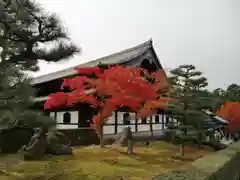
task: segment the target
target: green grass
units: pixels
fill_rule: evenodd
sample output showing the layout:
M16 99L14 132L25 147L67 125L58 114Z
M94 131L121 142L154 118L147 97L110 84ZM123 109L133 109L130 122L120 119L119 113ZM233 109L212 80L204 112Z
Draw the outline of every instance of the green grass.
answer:
M125 153L127 148L108 146L102 149L98 147L78 148L74 148L74 156L46 156L42 161L22 161L19 155L12 155L1 157L1 164L7 165L3 168L9 176L0 174L0 180L22 179L27 180L38 180L33 177L39 177L39 180L51 179L52 180L79 180L83 179L88 180L102 180L100 179L118 180L122 177L128 177L132 180L147 180L158 174L167 172L192 161L210 152L210 150L204 149L200 150L195 148L189 147L186 148L186 157L178 157L179 147L165 142L155 142L149 147L134 147L135 155L129 156Z

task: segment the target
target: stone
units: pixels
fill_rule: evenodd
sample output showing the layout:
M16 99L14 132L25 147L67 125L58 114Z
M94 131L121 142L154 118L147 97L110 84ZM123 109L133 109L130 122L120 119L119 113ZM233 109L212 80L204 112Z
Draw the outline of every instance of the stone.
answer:
M48 144L47 137L46 133L47 133L46 129L42 128L35 128L35 132L34 134L30 140L27 146L23 146L20 151L23 153L25 161L26 160L41 160L44 155L46 151Z
M132 140L128 140L128 143L127 152L130 156L130 154L134 154L133 149L133 145Z
M48 154L57 155L72 155L73 153L73 149L70 147L66 145L60 144L57 144L53 145L54 146L48 148L47 152Z
M134 154L133 149L132 135L131 128L129 127L125 128L124 128L119 139L115 141L114 145L115 144L119 144L118 145L126 147L127 145L127 153L130 154Z
M130 127L126 127L126 129L125 127L121 133L120 138L117 139L114 144L119 144L121 146L128 146L128 140L131 140L132 142L132 133Z

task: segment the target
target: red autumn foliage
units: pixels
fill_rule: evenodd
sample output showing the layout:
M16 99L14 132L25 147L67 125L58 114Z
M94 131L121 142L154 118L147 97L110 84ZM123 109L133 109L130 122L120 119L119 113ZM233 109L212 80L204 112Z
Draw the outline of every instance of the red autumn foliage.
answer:
M65 106L69 99L69 95L63 92L58 92L54 94L50 94L48 97L48 100L46 101L44 105L44 109L53 109L57 107L60 107Z
M216 114L229 122L228 128L230 132L234 133L235 132L240 132L240 102L228 102L221 106L221 107L216 113Z
M67 88L72 91L69 93L60 92L50 95L48 99L45 103L45 109L51 109L66 106L73 106L77 103L85 102L98 109L98 114L92 118L93 123L91 126L96 129L99 133L101 117L106 121L112 112L121 107L129 107L132 111L137 112L139 117L145 117L151 115L157 108L167 108L169 98L163 97L158 93L160 89L167 88L168 85L163 71L150 73L143 69L138 67L132 67L114 66L104 70L97 67L92 67L76 68L76 71L81 75L70 79L64 79L61 89ZM151 78L151 82L147 80ZM95 76L88 76L93 75Z
M76 67L75 69L79 75L83 75L94 74L97 76L101 74L102 72L102 70L97 66L93 67L84 67L86 68Z

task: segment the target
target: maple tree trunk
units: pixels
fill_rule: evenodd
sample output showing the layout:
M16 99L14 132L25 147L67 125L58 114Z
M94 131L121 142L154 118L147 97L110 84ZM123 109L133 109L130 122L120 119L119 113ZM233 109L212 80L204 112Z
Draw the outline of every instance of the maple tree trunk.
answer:
M153 131L152 120L152 116L150 116L150 141L153 141Z
M99 133L100 143L100 148L103 148L104 147L103 134L103 127L102 125Z
M103 148L104 146L103 136L101 134L100 139L100 147Z

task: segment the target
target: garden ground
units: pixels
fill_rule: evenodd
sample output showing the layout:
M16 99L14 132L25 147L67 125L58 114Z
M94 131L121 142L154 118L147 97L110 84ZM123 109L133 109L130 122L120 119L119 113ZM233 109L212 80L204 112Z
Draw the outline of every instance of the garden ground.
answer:
M134 180L146 180L151 179L156 175L172 170L192 161L213 151L206 147L200 149L192 147L185 147L186 156L182 157L178 156L179 146L164 142L159 141L153 143L148 147L135 146L134 149L136 155L129 156L125 153L127 148L123 148L111 146L107 146L102 149L98 147L78 147L74 148L74 156L46 156L42 161L22 161L19 155L6 155L1 157L0 161L2 172L2 177L0 173L0 180L22 179L27 180L43 180L47 179L56 180L79 180L83 179L88 180L102 180L100 179L119 180L122 176Z

